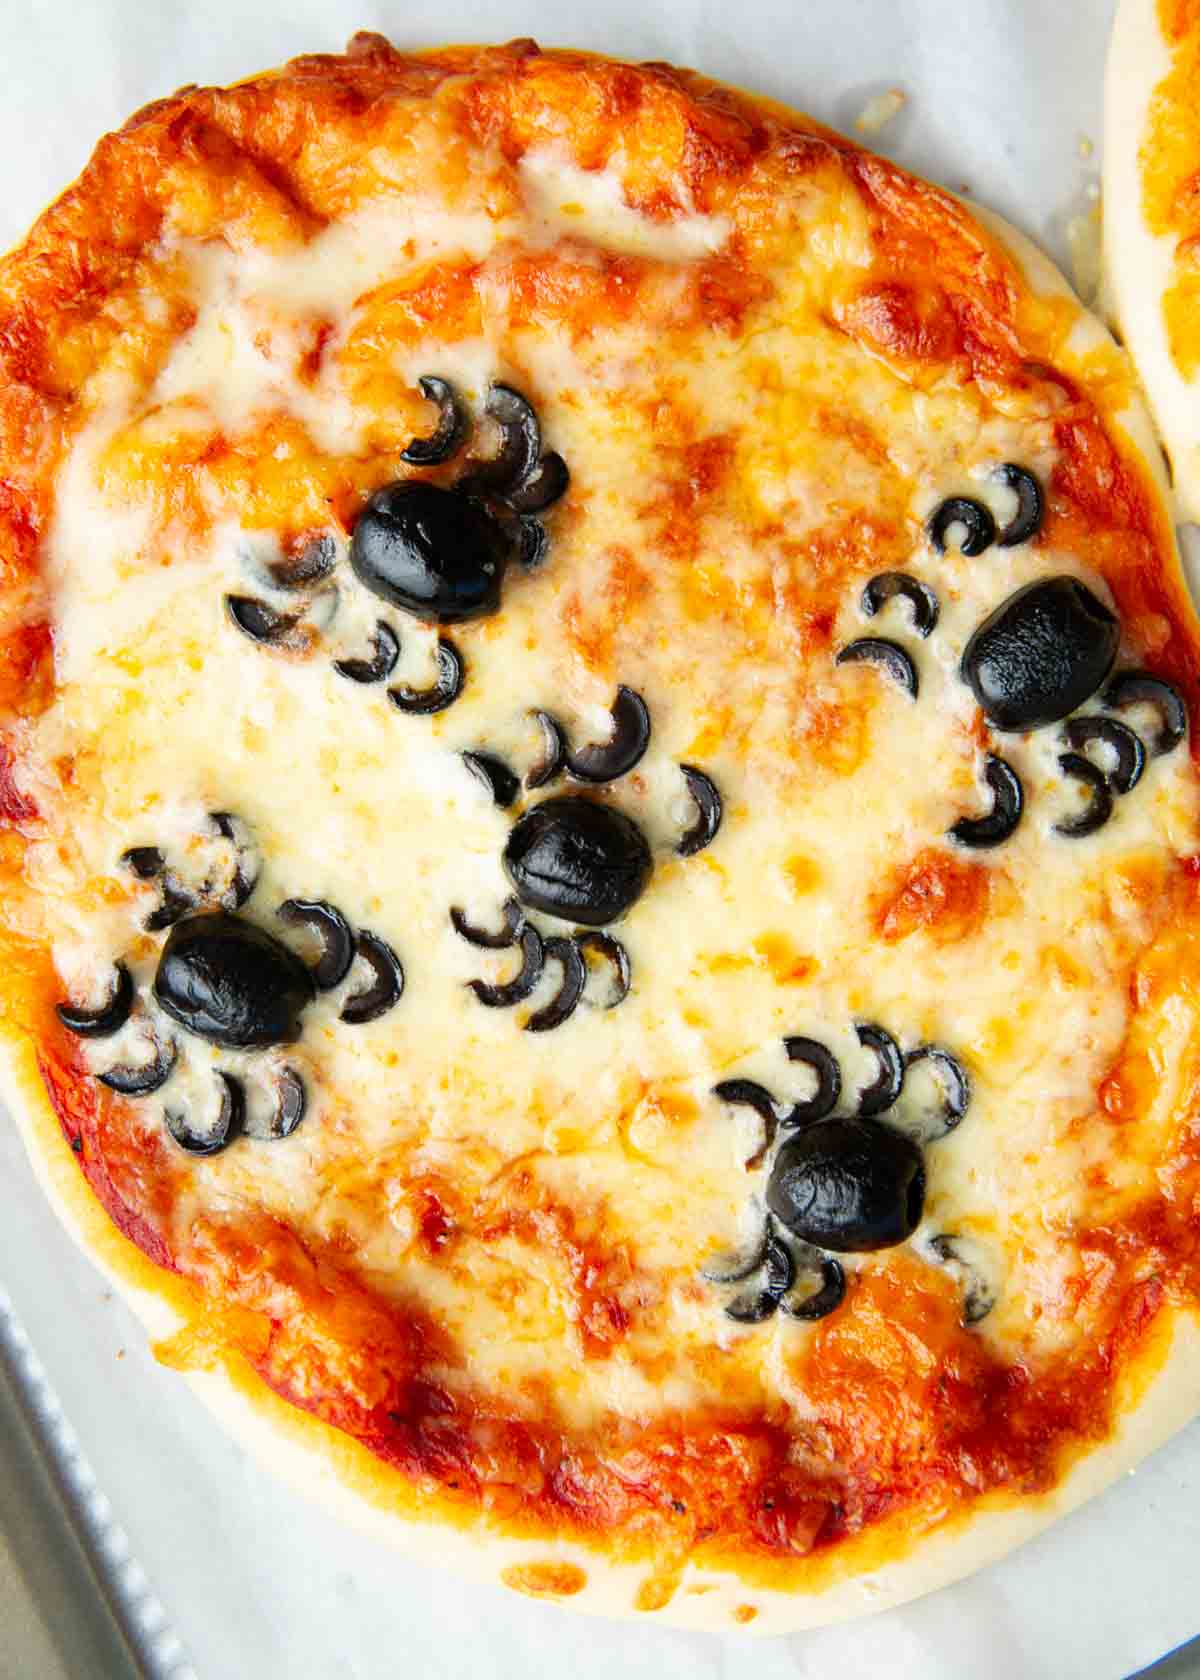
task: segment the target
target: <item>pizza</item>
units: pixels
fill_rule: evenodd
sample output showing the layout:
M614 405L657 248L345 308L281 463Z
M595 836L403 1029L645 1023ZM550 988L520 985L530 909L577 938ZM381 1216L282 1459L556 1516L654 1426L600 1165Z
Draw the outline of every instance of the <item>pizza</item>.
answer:
M1200 219L1196 190L1200 159L1200 133L1195 104L1196 73L1200 46L1200 20L1185 0L1121 0L1110 47L1105 98L1104 255L1109 307L1135 359L1167 451L1181 515L1190 521L1200 520L1200 271L1196 268Z
M762 1633L879 1609L950 1580L1014 1545L1133 1463L1194 1413L1199 1388L1200 799L1193 753L1198 637L1175 550L1161 461L1126 356L1020 236L807 119L690 73L516 44L404 54L372 34L227 89L182 89L101 142L85 172L0 267L0 699L0 1017L12 1111L64 1222L139 1308L156 1350L268 1464L410 1553L584 1609Z

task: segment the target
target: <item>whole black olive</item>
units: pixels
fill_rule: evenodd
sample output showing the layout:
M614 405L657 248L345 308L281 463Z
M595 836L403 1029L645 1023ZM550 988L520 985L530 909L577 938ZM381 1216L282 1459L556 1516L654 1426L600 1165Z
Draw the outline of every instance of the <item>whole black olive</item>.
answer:
M350 547L350 562L357 577L374 595L428 622L448 624L491 614L498 610L502 577L511 546L500 524L483 505L461 493L417 480L392 483L370 497L355 526Z
M819 1247L838 1252L864 1252L893 1246L905 1240L920 1222L924 1206L925 1178L922 1153L910 1139L887 1125L865 1119L835 1117L807 1125L788 1138L777 1154L766 1192L767 1207L791 1233Z
M294 1042L300 1036L302 1011L315 995L315 984L307 969L293 952L261 928L232 913L218 912L192 915L176 923L163 948L154 981L155 998L166 1013L190 1031L223 1046L247 1048Z
M962 655L961 672L989 721L1000 730L1024 731L1061 720L1101 688L1115 661L1121 629L1114 614L1076 577L1061 575L1028 584L1004 601L976 630Z
M639 898L649 879L653 862L648 844L639 827L621 811L580 796L566 796L549 799L525 813L512 829L504 853L504 867L523 905L589 926L602 926L623 914Z

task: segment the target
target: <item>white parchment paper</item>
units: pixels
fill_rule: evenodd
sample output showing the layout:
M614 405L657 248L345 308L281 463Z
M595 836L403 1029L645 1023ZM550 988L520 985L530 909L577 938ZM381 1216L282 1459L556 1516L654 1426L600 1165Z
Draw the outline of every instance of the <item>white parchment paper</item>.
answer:
M8 1121L0 1115L0 1272L138 1556L188 1644L200 1680L259 1675L299 1680L502 1679L565 1673L575 1680L656 1680L678 1673L712 1680L1119 1680L1200 1631L1200 1426L1194 1426L1121 1485L1003 1563L915 1605L855 1625L768 1643L593 1622L404 1563L310 1509L224 1439L178 1378L155 1367L138 1328L68 1241L43 1203ZM658 0L594 0L579 8L516 0L98 0L0 0L4 63L0 113L0 249L18 237L31 218L81 167L95 138L140 105L185 83L232 80L304 50L336 50L356 27L378 28L401 44L496 40L523 34L629 57L670 59L791 102L849 131L871 95L898 86L909 96L902 113L870 142L954 189L1001 211L1063 259L1066 223L1085 206L1099 166L1087 143L1100 135L1100 83L1112 0Z

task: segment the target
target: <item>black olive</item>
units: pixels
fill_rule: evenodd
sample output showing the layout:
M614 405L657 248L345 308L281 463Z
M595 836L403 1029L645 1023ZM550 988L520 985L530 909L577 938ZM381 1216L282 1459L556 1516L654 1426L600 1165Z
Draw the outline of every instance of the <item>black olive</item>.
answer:
M1058 764L1063 775L1083 783L1090 791L1089 803L1077 815L1059 820L1053 825L1055 833L1068 838L1086 837L1097 831L1107 823L1113 812L1113 797L1106 774L1077 752L1059 755Z
M922 1045L904 1057L906 1070L926 1060L936 1070L942 1093L941 1109L928 1135L921 1138L921 1142L928 1142L947 1134L957 1126L965 1114L970 1102L971 1090L969 1078L961 1063L951 1053L936 1045Z
M1023 788L1018 775L1000 755L988 754L984 761L983 778L993 794L992 810L981 817L957 819L948 832L950 837L962 845L974 849L985 849L999 845L1011 837L1021 820L1024 804Z
M700 1268L701 1276L711 1283L728 1284L743 1281L757 1271L765 1263L769 1231L765 1220L747 1249L739 1253L721 1253L711 1256Z
M791 1134L779 1150L767 1188L767 1206L786 1229L812 1244L838 1252L864 1252L893 1246L905 1240L920 1222L924 1204L925 1178L922 1154L913 1142L888 1125L855 1117L820 1120Z
M370 658L352 658L333 661L333 668L342 677L359 684L369 684L384 681L390 676L398 660L400 652L400 640L385 620L378 620L372 635L372 654Z
M1096 714L1086 714L1069 719L1064 730L1065 739L1076 752L1082 752L1096 740L1112 750L1116 758L1115 767L1107 773L1107 779L1117 793L1123 795L1131 791L1143 774L1146 761L1146 750L1140 738L1132 729L1115 719Z
M677 844L676 851L679 856L691 856L706 848L716 836L723 818L723 804L720 793L709 777L693 766L681 764L680 768L696 807L696 818Z
M263 929L233 914L219 911L193 915L175 924L163 948L154 981L155 998L166 1013L196 1035L227 1047L247 1048L294 1042L300 1036L302 1012L315 995L315 984L299 957Z
M554 937L544 942L544 959L558 962L562 975L560 989L554 998L541 1009L533 1013L525 1023L525 1031L542 1032L554 1029L565 1022L574 1012L583 994L587 976L586 962L573 939Z
M494 933L474 927L460 907L452 907L449 913L451 922L456 932L468 943L479 948L496 950L508 948L518 941L524 926L524 916L517 898L509 897L502 906L503 927L500 933Z
M865 637L851 642L841 649L836 656L835 663L839 665L851 663L869 663L880 667L915 700L918 696L919 682L917 671L911 656L899 644L885 638Z
M368 501L356 522L350 546L350 562L356 576L371 593L429 623L448 624L492 614L498 609L503 574L510 546L502 526L483 505L458 492L413 479L393 483L377 491Z
M817 1089L813 1096L795 1103L782 1122L785 1126L794 1126L823 1119L833 1111L841 1095L842 1081L840 1065L836 1057L819 1041L804 1036L792 1036L784 1039L784 1047L789 1060L808 1066L817 1077Z
M225 603L230 619L241 632L260 645L298 650L306 646L307 638L300 629L302 615L280 613L256 597L240 595L226 595Z
M434 684L426 690L416 690L404 684L388 690L388 698L400 711L415 715L431 715L447 709L460 696L465 680L465 669L463 660L457 649L446 638L439 638L437 650L437 677Z
M794 1263L788 1250L774 1233L767 1233L764 1260L754 1280L756 1286L738 1295L725 1309L727 1316L738 1322L751 1324L761 1322L773 1314L793 1284L795 1271Z
M516 523L516 559L526 572L536 571L545 561L549 544L548 534L542 522L531 515L526 514L519 517Z
M651 734L651 725L649 711L641 695L624 685L620 685L611 712L613 727L610 739L602 745L590 745L576 751L568 749L566 759L568 769L577 779L598 784L615 780L636 766L647 749Z
M622 915L638 900L649 879L653 865L649 846L638 825L620 811L579 796L561 796L546 801L525 813L512 828L504 851L503 864L521 902L531 908L592 927L602 926Z
M280 589L303 589L325 577L333 570L338 558L337 542L332 535L324 534L308 541L297 555L269 563L266 569L272 582Z
M1044 512L1042 490L1037 478L1027 469L1014 463L1005 463L996 468L993 476L996 481L1017 493L1018 505L1015 515L1000 532L996 540L999 547L1012 547L1025 543L1037 533L1041 526Z
M1149 703L1157 709L1160 719L1159 733L1149 744L1149 751L1156 757L1172 751L1187 734L1187 709L1179 692L1170 682L1143 671L1121 671L1115 676L1105 692L1104 703L1117 711L1138 703Z
M830 1255L814 1254L814 1263L803 1267L794 1285L780 1298L779 1309L785 1316L802 1321L811 1322L828 1316L841 1304L846 1292L846 1274L840 1262ZM802 1282L811 1279L815 1276L819 1286L805 1290L800 1287Z
M608 995L596 1005L605 1009L612 1009L621 1003L628 994L631 983L631 965L629 955L622 943L608 933L596 931L575 935L575 944L586 960L588 953L594 952L607 962L611 974ZM584 998L590 1004L597 1004L595 998Z
M937 625L940 610L939 599L935 591L927 584L908 574L898 571L889 571L877 575L869 580L863 591L860 604L865 617L874 617L889 601L898 596L906 600L911 608L913 627L922 638L928 637Z
M69 1031L78 1036L90 1038L100 1038L114 1035L128 1020L133 1002L134 988L131 973L122 961L115 964L116 979L110 996L97 1010L90 1010L63 1004L56 1005L58 1018Z
M501 808L507 808L513 804L520 790L520 783L515 774L496 755L480 752L464 751L461 755L463 763L489 793L495 805Z
M944 553L950 528L957 524L963 526L964 534L959 551L966 557L974 557L985 551L996 538L995 521L989 509L983 504L971 498L951 497L939 504L927 522L926 530L930 542L938 553Z
M536 710L533 715L541 730L544 742L543 756L527 774L525 780L526 787L532 790L545 785L557 777L565 768L567 748L565 733L557 719L544 710Z
M895 1105L900 1095L904 1078L904 1059L892 1035L878 1025L863 1023L856 1026L856 1033L860 1044L872 1050L877 1060L876 1078L860 1093L857 1112L860 1118L873 1118Z
M143 926L147 931L158 932L175 925L180 919L196 909L198 902L196 896L183 886L173 871L165 870L160 879L160 903L145 919Z
M429 401L436 404L439 410L438 419L434 432L426 438L414 438L401 453L401 459L411 465L430 466L438 464L449 458L459 445L466 428L466 415L454 389L448 381L436 376L423 376L418 381L420 392Z
M209 819L217 835L229 843L234 853L234 869L231 883L219 900L223 909L239 910L252 895L258 881L259 869L256 851L249 831L243 820L230 812L217 811L209 813Z
M318 934L322 947L321 954L311 970L313 981L319 991L333 990L347 977L355 954L355 939L349 923L339 910L325 901L292 898L280 905L277 914L287 925L307 928Z
M368 1024L392 1009L402 996L405 983L404 969L392 948L379 936L365 930L359 932L355 941L355 955L366 963L372 974L372 982L347 1000L340 1013L341 1020L352 1025Z
M476 472L479 480L500 495L515 511L525 514L538 512L560 498L568 488L569 476L565 462L554 452L542 453L541 430L536 414L528 399L509 386L498 383L491 386L485 406L486 412L496 421L501 433L501 449L494 459L480 464Z
M500 984L493 984L477 979L471 980L468 984L480 1002L490 1008L512 1007L529 997L540 979L544 968L544 945L538 930L530 924L523 924L517 939L522 951L522 967L512 979Z
M125 867L139 880L146 881L153 879L160 875L165 867L165 856L157 846L135 846L122 853L119 861Z
M961 672L989 721L999 730L1024 731L1057 722L1088 700L1105 682L1116 656L1120 633L1118 619L1077 577L1061 575L1027 584L1002 603L974 632L962 656Z
M220 1084L220 1106L215 1125L210 1130L197 1132L191 1125L186 1111L164 1107L164 1119L168 1132L179 1147L192 1154L203 1156L215 1155L227 1147L243 1130L245 1111L244 1089L240 1080L218 1069L215 1076Z
M566 463L558 453L549 450L541 458L536 468L524 482L508 491L505 498L511 507L521 515L528 516L543 510L563 497L569 485L569 473Z
M166 1083L174 1069L178 1055L178 1047L172 1039L160 1040L154 1039L155 1055L151 1063L138 1065L120 1064L98 1075L100 1082L122 1095L139 1096L154 1093Z
M990 1313L996 1304L995 1292L976 1266L963 1257L958 1238L950 1234L937 1234L930 1239L929 1247L940 1262L958 1278L963 1288L962 1322L966 1327L978 1323Z
M751 1080L738 1078L719 1082L714 1088L714 1094L725 1103L750 1107L763 1122L761 1141L744 1163L748 1171L760 1166L775 1140L778 1117L775 1101L766 1088Z
M300 1075L294 1068L285 1067L276 1081L276 1100L267 1128L267 1137L274 1140L286 1138L294 1132L304 1117L307 1107L307 1094L305 1085Z

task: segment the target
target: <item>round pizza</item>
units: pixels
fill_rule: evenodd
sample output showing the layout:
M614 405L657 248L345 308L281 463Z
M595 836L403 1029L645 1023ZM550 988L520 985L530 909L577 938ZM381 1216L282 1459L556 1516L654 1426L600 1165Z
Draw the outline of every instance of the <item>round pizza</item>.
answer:
M1125 355L1018 235L803 117L680 71L516 44L408 54L361 35L343 57L308 57L227 90L189 88L133 117L0 268L0 903L0 1018L12 1109L64 1221L139 1307L157 1350L269 1464L412 1553L590 1610L774 1632L879 1608L942 1584L1017 1543L1145 1454L1197 1409L1200 1205L1200 796L1193 750L1199 644L1174 545L1161 464Z

